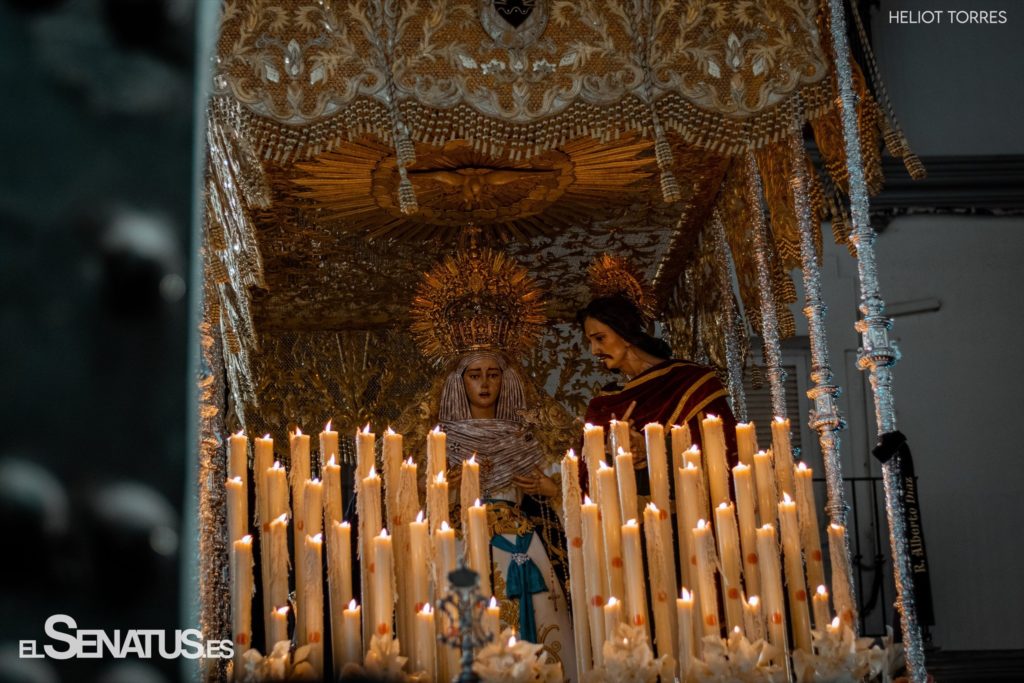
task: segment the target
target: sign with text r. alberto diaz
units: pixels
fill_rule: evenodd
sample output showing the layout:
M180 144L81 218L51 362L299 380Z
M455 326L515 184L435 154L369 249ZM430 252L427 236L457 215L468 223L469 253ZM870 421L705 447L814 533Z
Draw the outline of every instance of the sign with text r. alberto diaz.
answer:
M49 658L58 660L111 658L116 659L134 658L145 659L159 658L168 659L232 658L234 649L231 639L203 641L201 630L195 629L181 629L170 631L159 629L131 629L127 630L79 629L76 620L69 615L57 614L49 617L45 622L44 631L49 641L19 640L19 657L24 658Z

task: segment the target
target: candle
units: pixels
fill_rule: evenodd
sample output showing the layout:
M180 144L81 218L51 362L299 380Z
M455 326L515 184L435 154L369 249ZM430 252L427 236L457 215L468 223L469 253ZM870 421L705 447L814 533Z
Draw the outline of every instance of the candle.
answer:
M674 501L677 529L683 529L682 522L684 518L685 503L683 494L682 471L684 466L683 449L677 450L673 443L672 463L673 483L675 495ZM688 534L682 533L676 535L677 539L677 564L683 584L690 585L689 578L689 551ZM674 432L677 427L673 427Z
M673 563L671 576L666 574L666 556L674 560L674 553L669 546L671 538L671 527L669 526L667 539L661 517L662 512L653 501L644 508L644 530L647 548L647 555L650 578L651 610L654 622L656 651L657 656L668 655L675 660L678 636L674 633L675 625L672 615L672 607L670 602L675 594L675 576Z
M693 621L693 614L694 600L693 595L684 587L681 592L681 597L676 599L678 645L679 679L680 683L687 683L693 663L693 659L696 654Z
M287 477L286 472L279 462L275 461L274 465L265 471L264 476L267 494L267 505L268 519L272 519L289 513Z
M779 519L785 567L794 642L795 649L811 652L811 644L810 621L799 534L796 504L786 492L784 498L778 505Z
M606 638L609 639L613 637L619 624L623 622L622 609L622 603L615 596L611 596L608 600L603 608Z
M338 432L331 429L331 421L328 421L323 430L319 435L319 439L321 458L321 462L325 463L332 459L337 460L340 458Z
M322 576L322 534L305 535L303 562L305 569L306 584L304 612L298 614L305 624L305 644L310 645L310 655L308 660L319 678L323 676L323 627L324 613Z
M403 443L403 437L388 427L383 436L382 449L382 465L385 489L385 497L386 513L384 518L391 527L397 533L396 527L399 523L399 496L401 469L403 461L402 453Z
M715 528L717 535L719 557L721 562L721 576L727 628L731 632L734 628L743 626L743 595L741 581L740 547L734 508L731 503L722 503L715 510Z
M650 639L650 630L647 616L646 585L640 536L640 529L636 519L629 519L621 528L622 552L624 566L626 597L626 619L629 624L641 627Z
M361 623L361 608L353 598L343 612L342 619L342 632L339 639L341 646L341 655L335 662L336 677L341 677L341 672L347 664L362 665L364 659Z
M668 469L664 428L659 423L650 423L644 427L644 433L647 453L648 471L650 482L651 499L659 509L666 511L670 509L670 489L668 477Z
M753 466L753 455L758 450L756 433L754 423L750 422L742 422L737 424L736 429L736 436L739 463L749 466Z
M711 527L702 518L692 530L696 560L697 578L699 587L701 615L704 635L708 636L721 637L721 633L718 610L717 590L715 584L715 559L714 542L711 531Z
M481 498L480 481L480 467L474 455L462 462L462 472L460 486L460 496L462 523L464 529L468 528L468 509L477 500Z
M287 540L287 534L288 518L287 514L282 514L269 524L269 541L266 548L269 558L269 590L265 604L272 608L287 604L289 591L288 581L289 575L289 560Z
M681 495L683 502L683 515L679 521L680 537L686 539L687 553L687 560L684 565L685 570L683 574L685 581L690 581L696 588L697 584L692 574L696 565L696 552L692 540L691 530L696 527L699 520L703 518L705 513L702 504L703 479L701 469L690 462L680 471L681 487Z
M812 597L814 620L815 629L822 630L832 621L829 608L829 598L828 593L824 585L819 585Z
M617 480L621 519L633 519L637 517L639 510L636 489L636 478L633 466L633 455L619 448L615 460L615 470L617 474Z
M428 525L421 510L413 521L409 525L409 560L407 569L409 578L408 598L404 604L410 606L414 613L430 602L429 581L429 564L430 558Z
M751 466L741 463L733 468L733 478L736 500L736 512L738 519L744 584L747 594L760 594L760 579L758 567L758 559L756 543L756 496L753 483Z
M760 520L762 524L775 524L777 520L777 503L778 499L775 481L775 476L771 461L771 452L759 451L754 456L754 475L757 494L757 507L760 514Z
M318 566L314 575L307 574L307 563L302 560L305 554L305 537L318 536L322 530L322 483L318 480L307 480L301 490L301 498L304 509L303 517L306 521L304 534L297 524L293 525L295 537L295 553L296 559L295 574L297 618L296 629L297 642L301 644L309 641L309 636L306 631L307 623L306 614L311 607L309 601L315 593L319 592L322 612L322 570Z
M435 616L432 607L428 602L415 614L415 645L413 662L411 668L412 673L423 672L423 682L429 683L435 680L435 663L436 639Z
M362 430L357 430L355 436L355 443L358 479L365 479L369 474L370 470L375 467L375 434L371 432L369 424L366 424Z
M239 431L229 437L228 448L228 479L240 478L246 479L248 471L248 440L243 431Z
M606 581L606 597L614 596L622 600L625 596L622 552L621 547L621 519L615 470L602 462L597 470L598 492L602 503L601 516L605 557Z
M749 641L754 642L764 638L764 627L763 618L761 612L761 605L759 596L754 595L749 597L746 603L744 603L744 628Z
M842 623L853 629L856 617L850 587L849 570L849 556L847 552L846 529L844 525L830 524L827 529L830 551L833 601L836 612Z
M444 523L448 521L448 487L444 471L440 471L429 483L427 491L427 507L430 530L433 534Z
M569 585L572 604L578 607L572 611L573 630L578 676L591 669L591 643L589 624L589 609L579 609L583 605L588 605L584 565L583 536L581 513L581 494L579 482L579 462L573 451L569 450L563 458L561 463L563 524L565 530L570 580ZM599 563L590 566L595 568L600 567Z
M446 470L447 463L446 444L446 435L440 428L440 426L436 426L432 431L428 433L427 444L427 454L428 468L426 473L428 478L432 479Z
M628 421L620 420L610 420L610 427L611 443L610 445L612 454L618 454L620 450L627 453L631 451L630 434L630 426Z
M347 661L346 657L345 626L343 618L344 607L352 602L351 529L349 523L333 521L329 525L330 533L328 540L328 572L332 644L335 678L340 678L341 668ZM359 621L357 616L357 627Z
M497 599L493 595L489 601L482 619L482 627L485 634L492 634L495 639L501 634L500 615L500 607Z
M794 496L793 468L794 465L790 437L790 420L777 415L771 424L772 432L772 447L778 484L781 492Z
M699 447L695 444L693 444L683 452L684 467L692 464L698 468L703 469L702 458L702 454Z
M670 430L671 450L674 462L677 457L682 458L683 452L692 446L692 438L688 425L684 424L680 425L673 425Z
M597 495L597 488L594 483L599 464L605 461L605 439L603 427L587 423L584 428L584 435L583 454L587 469L589 482L589 493L592 499L599 502Z
M490 536L487 521L487 506L477 501L469 508L468 527L469 567L480 574L480 590L482 595L487 596L491 594L490 573Z
M373 539L373 564L370 571L372 575L372 589L374 612L372 628L375 635L392 637L392 623L394 599L394 571L392 538L384 527Z
M288 618L289 608L286 604L274 609L269 612L270 617L268 621L268 634L267 639L269 644L267 646L268 653L274 649L273 647L276 643L289 640L288 629Z
M411 457L399 464L398 479L398 490L395 502L397 507L391 521L397 552L401 558L412 557L413 548L412 525L418 520L421 525L417 532L421 537L416 541L420 544L419 553L421 566L414 562L399 561L396 566L398 592L397 619L400 641L411 644L415 631L415 617L423 601L428 600L429 575L424 565L429 559L428 527L421 512L417 482L417 466Z
M602 611L605 603L606 577L606 569L603 560L603 542L598 505L586 496L580 510L582 533L582 560L580 573L571 572L573 578L572 587L574 591L581 573L584 580L590 641L585 648L592 658L595 666L601 666L603 662L603 644L605 640L604 616ZM574 596L574 605L583 604L576 601Z
M806 566L807 586L818 586L824 584L825 580L823 565L823 559L820 541L820 532L812 480L813 472L801 461L795 468L795 482L797 507L800 526L800 535ZM824 624L815 624L819 629L824 628Z
M456 549L455 532L449 525L447 521L442 521L437 530L432 534L434 545L435 589L434 596L443 596L449 592L448 576L456 567ZM436 646L440 649L437 658L440 680L449 680L455 677L459 671L459 659L456 650L440 643ZM439 618L439 627L445 633L449 633L454 625L445 611L441 610L437 613Z
M768 638L770 643L781 651L781 655L773 661L778 664L786 661L789 652L786 635L786 623L781 574L775 528L770 524L765 524L757 530L757 541L764 613L767 623Z
M246 535L233 542L230 568L231 578L231 605L232 635L234 646L234 663L237 679L241 679L242 654L251 648L251 628L252 602L254 589L253 570L252 535Z
M341 478L341 467L337 463L333 454L325 462L322 469L323 488L322 495L324 506L324 513L325 525L329 528L332 523L342 521L344 512Z
M267 513L266 505L266 493L263 489L264 473L274 464L273 441L268 434L261 438L256 438L254 444L253 477L257 501L257 514L261 525L267 525L272 516Z
M703 419L703 443L709 487L711 507L716 507L723 502L729 502L728 467L724 431L722 419L718 416L709 415Z
M296 611L295 633L297 643L306 643L305 597L306 585L304 555L304 539L308 532L305 516L306 510L304 499L304 486L310 475L310 436L303 434L297 426L295 432L289 434L290 467L289 473L292 507L293 533L293 555L295 559ZM271 514L278 515L278 510L271 510Z
M227 498L227 512L228 542L232 543L248 533L248 501L244 477L237 476L227 480L226 484Z
M360 481L357 499L360 569L362 591L362 602L367 611L368 617L363 624L365 641L369 641L374 634L377 627L376 619L379 614L377 602L379 593L374 590L367 590L372 584L369 568L375 561L374 538L383 527L381 507L381 480L377 474L375 466L371 464L367 476Z

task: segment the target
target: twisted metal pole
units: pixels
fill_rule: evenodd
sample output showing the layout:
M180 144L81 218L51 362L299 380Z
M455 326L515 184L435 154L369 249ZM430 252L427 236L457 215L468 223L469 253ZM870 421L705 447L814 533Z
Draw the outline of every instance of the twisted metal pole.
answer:
M724 225L719 212L716 208L712 216L712 237L718 271L720 295L723 301L725 322L725 333L724 338L729 389L733 404L733 412L739 422L746 422L748 418L744 391L742 383L743 367L738 330L740 324L739 315L734 304L732 283L733 277L733 268L729 257Z

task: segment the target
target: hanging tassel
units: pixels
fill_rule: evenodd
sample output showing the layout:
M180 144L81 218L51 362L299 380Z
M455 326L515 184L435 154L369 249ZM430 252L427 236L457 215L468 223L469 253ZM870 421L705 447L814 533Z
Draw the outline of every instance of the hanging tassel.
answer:
M927 177L927 172L921 161L917 155L908 151L903 158L905 167L913 180L921 180Z
M671 148L663 129L660 125L655 128L655 154L660 173L660 184L664 201L668 203L675 203L682 199L681 189L671 169L674 163Z
M415 146L409 136L408 131L404 124L401 124L396 132L395 136L396 156L398 161L401 166L406 167L413 165L416 161Z
M399 169L400 181L398 189L399 207L403 214L410 215L418 211L418 203L416 197L414 188L408 176L405 168L400 166Z

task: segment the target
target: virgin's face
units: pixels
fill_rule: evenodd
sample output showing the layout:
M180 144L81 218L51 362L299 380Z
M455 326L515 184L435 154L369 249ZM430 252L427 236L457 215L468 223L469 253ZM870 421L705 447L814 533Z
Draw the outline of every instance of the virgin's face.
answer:
M587 317L584 322L584 329L585 335L589 342L591 354L603 362L607 369L622 369L630 345L617 333L604 323L592 317Z
M497 361L489 359L475 361L468 366L463 373L463 382L470 405L477 408L488 409L495 405L499 397L502 375L502 370Z

